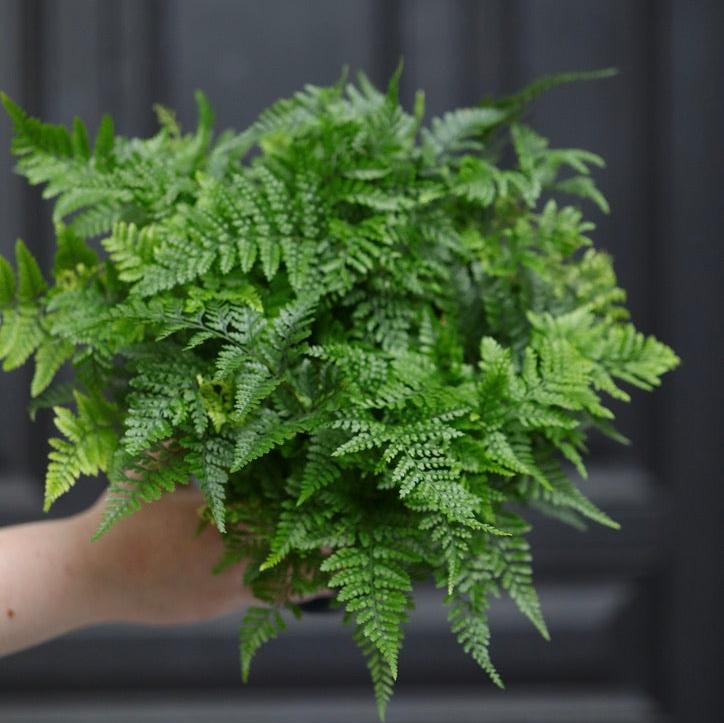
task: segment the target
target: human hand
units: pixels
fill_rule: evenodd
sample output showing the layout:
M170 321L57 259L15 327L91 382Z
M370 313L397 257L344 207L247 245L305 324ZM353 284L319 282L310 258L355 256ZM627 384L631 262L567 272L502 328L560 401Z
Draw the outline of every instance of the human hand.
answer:
M197 534L200 519L198 513L204 503L201 494L193 488L183 488L141 508L132 515L119 521L103 537L87 546L87 583L95 592L99 618L104 620L156 624L171 624L196 622L237 609L252 602L254 597L242 585L243 569L240 565L212 575L212 569L222 555L223 543L215 528L210 526ZM104 494L96 504L78 518L77 523L83 537L89 540L101 522L105 501Z
M65 519L44 521L0 529L0 655L11 653L75 629L99 623L127 622L153 624L191 623L231 611L253 602L253 595L242 586L243 564L213 575L212 569L221 556L224 543L213 526L198 534L198 510L204 502L199 492L189 487L167 495L120 521L105 536L94 542L90 541L102 518L105 494L87 512Z

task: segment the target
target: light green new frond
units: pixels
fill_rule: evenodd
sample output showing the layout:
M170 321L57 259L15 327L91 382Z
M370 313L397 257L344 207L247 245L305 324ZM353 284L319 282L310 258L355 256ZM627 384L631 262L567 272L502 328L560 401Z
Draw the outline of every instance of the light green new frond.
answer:
M74 155L80 158L87 160L90 156L90 149L87 129L81 119L76 116L73 120L71 138L71 143Z
M280 240L282 256L286 269L290 284L297 293L302 293L310 287L311 270L314 253L314 249L312 245L298 238L285 237Z
M536 163L546 151L548 147L548 141L529 127L519 124L514 124L511 128L511 135L515 152L517 156L520 167L524 172L530 175L535 171Z
M69 223L70 227L80 236L87 239L93 237L101 236L111 230L114 224L122 218L122 211L118 205L104 201L98 203L92 207L84 209L73 216Z
M16 295L16 285L14 272L9 262L2 256L0 256L0 309L6 308L12 305Z
M248 372L248 366L258 364L251 356L247 348L245 343L231 343L222 346L215 360L214 365L215 369L214 380L219 382L231 380L238 374L243 374ZM204 334L209 333L206 329L197 333ZM214 329L210 333L212 338L214 335ZM266 369L265 365L261 364L260 367ZM257 370L261 373L262 369Z
M198 121L196 132L183 152L181 157L184 162L188 159L190 168L197 168L205 158L211 142L214 122L214 112L205 94L198 89L194 94L195 103L197 107Z
M74 351L74 346L68 341L51 337L45 337L35 353L35 370L31 384L31 396L35 398L41 394L52 382L56 374L63 364L70 359Z
M376 214L353 226L340 218L331 218L329 222L329 232L335 243L335 253L321 267L324 277L323 286L331 291L342 293L348 292L357 280L368 276L388 251L386 251L392 244L387 232L385 216Z
M238 362L243 362L248 356L251 348L257 344L257 336L263 331L264 321L259 311L246 304L241 305L220 303L206 305L206 312L202 321L183 318L178 319L178 328L186 328L199 329L213 332L213 335L227 342L228 346L223 346L216 365L218 375L225 376L239 368ZM225 353L229 353L228 366L221 361Z
M286 627L280 612L277 608L269 608L251 607L245 612L239 631L241 669L243 682L248 682L252 659L261 646L278 636Z
M535 344L540 352L543 365L549 367L548 375L559 374L551 368L554 363L568 380L574 381L576 374L573 370L575 355L584 361L578 364L579 373L585 370L591 380L616 397L621 395L609 377L616 377L641 388L650 389L659 384L660 376L678 365L679 359L670 348L652 337L647 337L638 331L630 324L613 324L601 322L593 315L590 306L582 306L571 312L557 316L548 314L540 315L529 313L529 318L534 328ZM601 412L600 405L594 402L583 406L599 416L611 416ZM545 363L544 356L550 361ZM580 394L586 395L581 388Z
M77 414L64 407L55 407L55 425L62 434L64 438L50 438L52 450L49 454L49 463L46 476L44 510L47 511L55 500L70 489L81 475L95 475L108 469L117 446L118 439L114 424L115 411L111 405L100 397L88 397L76 391L75 396Z
M0 325L0 359L3 359L3 369L7 371L21 367L36 350L45 336L42 324L42 314L39 304L39 297L46 291L47 286L36 261L22 240L18 240L15 249L17 280L8 262L4 259L0 259L0 308L5 308Z
M453 481L441 481L426 477L408 498L407 504L411 509L428 512L433 511L440 511L445 515L450 523L458 522L473 527L477 527L478 523L475 516L479 508L479 500L459 482Z
M547 140L525 125L513 124L511 134L521 171L523 176L512 175L508 176L511 183L518 186L523 196L530 205L534 206L542 190L551 190L575 195L593 201L606 214L609 210L608 204L590 175L590 166L601 167L605 165L603 159L588 151L577 149L549 149ZM561 180L560 173L563 168L573 169L578 175ZM521 178L527 179L528 189L520 185Z
M630 324L611 329L605 341L605 347L602 353L601 361L610 374L635 386L648 390L660 384L660 377L665 373L675 368L681 361L669 347L652 337L648 337L639 332Z
M539 404L557 407L568 410L585 410L595 416L610 419L613 415L607 408L603 407L593 387L594 364L565 339L538 335L533 343L537 356L537 379L533 370L535 365L532 361L529 365L528 395Z
M40 324L39 310L34 305L21 305L14 309L3 311L2 316L2 324L0 328L0 359L3 359L3 370L8 371L22 366L38 347L45 336Z
M264 275L269 280L273 279L276 275L281 259L283 243L291 239L295 230L291 217L292 205L292 199L285 185L275 174L265 167L259 167L256 172L260 187L260 192L254 212L254 221L256 229L257 242Z
M382 447L389 441L389 432L383 424L372 420L345 417L334 422L333 427L345 431L350 435L345 442L339 445L332 454L333 457L340 457Z
M113 202L117 206L130 203L133 199L132 193L128 190L115 188L111 185L105 188L96 178L88 178L68 189L60 192L53 211L53 220L57 223L61 222L72 214L82 210L91 209L109 201ZM74 230L79 231L74 222L70 219L69 224Z
M318 181L314 175L308 172L302 171L295 177L294 196L294 235L284 237L281 241L283 258L290 284L298 295L303 295L313 289L320 272L315 267L315 257L319 251L318 240L325 230L326 226Z
M13 123L15 132L13 144L13 150L17 155L24 156L34 153L51 155L58 157L69 157L73 155L73 146L70 135L65 127L57 125L45 124L31 117L4 93L0 93L0 100Z
M541 493L542 498L557 506L568 507L588 518L612 529L619 529L620 525L612 519L587 498L568 478L560 478L553 483L553 493Z
M148 297L182 284L189 282L208 272L217 257L217 252L208 240L201 239L190 230L191 239L182 235L170 235L154 250L154 264L146 266L141 277L132 288L134 292L141 296Z
M17 298L19 303L31 303L41 294L46 290L47 286L36 260L32 255L22 240L18 240L15 247L17 276Z
M485 207L490 206L494 201L498 191L500 178L498 170L491 164L474 156L465 156L462 160L451 189L454 194Z
M359 205L375 211L391 212L408 210L416 206L416 201L412 198L401 193L395 194L391 194L375 188L366 186L361 182L350 182L347 191L343 196L344 200L350 203Z
M109 169L113 162L113 152L115 131L112 117L108 114L104 114L98 129L95 140L94 150L94 154L96 165L102 169Z
M98 264L98 254L87 244L85 240L71 229L59 223L55 228L56 236L56 251L54 259L53 272L57 281L64 273L79 274L93 270Z
M587 199L595 203L602 212L607 214L611 211L608 202L596 185L594 180L588 176L577 176L555 183L554 190Z
M32 421L35 421L38 411L71 404L74 399L74 393L76 390L76 386L75 382L69 381L53 384L37 397L32 399L28 407L28 412Z
M146 267L152 263L154 247L159 243L154 225L140 228L133 223L117 222L113 226L111 235L102 240L102 244L108 253L117 270L119 278L123 281L132 282L138 281L143 275Z
M153 396L146 394L131 396L128 416L125 422L125 432L122 441L123 447L133 454L138 454L158 442L168 439L172 436L174 427L186 419L186 411L181 403L172 398L158 394Z
M347 383L359 388L361 396L363 390L372 397L372 392L377 390L389 380L389 360L384 356L372 352L361 345L353 344L328 344L323 346L313 346L307 351L310 356L332 362L343 374Z

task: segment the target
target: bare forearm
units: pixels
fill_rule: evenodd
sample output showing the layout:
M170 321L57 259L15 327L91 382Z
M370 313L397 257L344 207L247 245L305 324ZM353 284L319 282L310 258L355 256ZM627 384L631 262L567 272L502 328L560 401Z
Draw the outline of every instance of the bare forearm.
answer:
M242 585L243 565L214 576L211 571L223 552L222 540L214 528L197 535L198 510L203 501L197 491L183 490L166 496L122 520L99 541L90 541L101 520L104 503L102 499L82 514L63 520L42 522L0 529L0 656L34 645L71 630L103 622L126 622L160 624L190 623L237 609L249 603L253 597Z
M33 645L73 629L102 621L106 613L106 604L101 598L102 591L92 584L89 573L91 548L90 533L85 516L78 516L61 520L38 522L0 530L0 656Z

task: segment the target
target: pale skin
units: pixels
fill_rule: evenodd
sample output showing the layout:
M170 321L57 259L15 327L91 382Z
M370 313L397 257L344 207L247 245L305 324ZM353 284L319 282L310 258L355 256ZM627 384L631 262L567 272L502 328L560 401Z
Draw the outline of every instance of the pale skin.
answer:
M91 538L100 523L104 501L103 497L87 511L66 519L37 522L0 529L0 656L32 646L75 629L102 623L182 624L200 621L242 608L253 602L253 596L242 584L243 566L238 566L217 574L210 572L222 554L223 544L216 530L210 527L197 535L200 507L204 504L200 495L194 488L186 488L165 496L119 522L101 539L91 542Z

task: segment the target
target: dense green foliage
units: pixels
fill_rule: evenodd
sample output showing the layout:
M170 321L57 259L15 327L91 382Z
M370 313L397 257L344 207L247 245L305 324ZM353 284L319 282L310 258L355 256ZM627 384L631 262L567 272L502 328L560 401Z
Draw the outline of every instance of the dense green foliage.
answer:
M532 506L572 522L584 518L616 526L579 491L566 470L573 466L585 478L583 455L589 429L616 436L605 398L629 399L619 382L650 390L678 360L669 348L632 327L608 256L593 248L582 211L560 199L587 199L608 210L588 171L603 162L589 151L555 149L521 121L528 100L569 76L537 83L515 96L448 113L423 125L424 99L419 93L412 115L398 104L397 74L383 94L361 76L357 83L309 88L270 107L248 131L212 136L212 111L199 93L199 129L185 136L169 110L159 108L160 132L148 140L120 138L106 117L93 144L78 119L71 130L41 123L2 96L14 126L18 170L53 199L58 247L50 286L25 245L18 241L15 266L0 258L0 357L8 371L34 357L33 408L53 407L60 437L52 439L45 508L84 475L107 473L111 496L101 533L143 504L195 478L208 501L206 519L223 534L228 552L221 566L247 559L245 581L265 606L250 609L241 626L241 654L244 678L257 647L283 630L289 597L332 586L369 664L381 715L391 693L415 580L431 577L446 590L451 629L497 685L503 685L489 656L488 599L504 590L545 637L547 632L533 583L525 511ZM52 382L64 364L73 370L71 381Z

